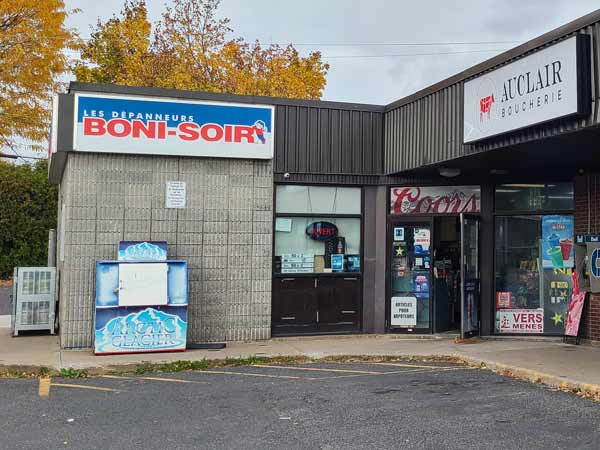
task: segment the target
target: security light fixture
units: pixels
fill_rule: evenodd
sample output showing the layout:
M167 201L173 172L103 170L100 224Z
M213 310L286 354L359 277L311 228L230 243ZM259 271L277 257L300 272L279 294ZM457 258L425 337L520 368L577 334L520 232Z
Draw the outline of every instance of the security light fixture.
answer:
M456 168L449 168L441 167L443 168L439 168L439 173L441 176L450 178L458 176L461 172L460 169Z

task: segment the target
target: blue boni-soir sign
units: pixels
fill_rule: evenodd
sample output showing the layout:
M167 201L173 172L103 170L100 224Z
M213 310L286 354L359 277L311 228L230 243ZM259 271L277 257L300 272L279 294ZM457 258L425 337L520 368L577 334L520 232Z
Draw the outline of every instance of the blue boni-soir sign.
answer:
M267 105L237 104L200 101L96 94L76 94L75 102L74 151L191 156L258 159L269 159L273 158L274 138L274 107Z

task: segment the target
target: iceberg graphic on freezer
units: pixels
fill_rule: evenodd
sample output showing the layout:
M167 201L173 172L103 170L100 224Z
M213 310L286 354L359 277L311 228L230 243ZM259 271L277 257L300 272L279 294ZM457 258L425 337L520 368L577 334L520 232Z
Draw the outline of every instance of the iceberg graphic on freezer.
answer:
M148 307L142 310L123 316L112 318L101 328L95 331L95 353L111 353L134 352L165 350L184 350L186 346L187 323L177 314L171 314Z
M163 261L167 259L167 253L166 248L163 248L159 245L149 242L142 242L138 243L121 243L118 254L118 259L122 261Z

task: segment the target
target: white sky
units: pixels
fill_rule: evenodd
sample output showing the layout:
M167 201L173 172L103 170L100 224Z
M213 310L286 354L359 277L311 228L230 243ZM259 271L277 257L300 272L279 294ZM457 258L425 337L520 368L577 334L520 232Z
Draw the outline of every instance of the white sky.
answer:
M248 41L259 40L264 43L293 43L302 51L321 50L325 61L331 65L323 100L384 104L391 102L463 70L500 52L566 23L600 7L598 0L502 0L331 0L223 0L220 9L222 16L229 17L235 33ZM80 13L70 19L68 25L79 30L82 36L87 36L99 17L103 20L120 11L124 0L66 0L67 7L82 9ZM492 41L517 41L506 44L436 45L432 46L334 45L330 44L394 43L485 42ZM150 20L159 19L165 2L161 0L147 0ZM364 56L460 52L473 50L494 50L490 52L460 53L441 55L370 57Z
M324 0L221 0L220 15L229 18L236 35L250 42L257 39L263 43L293 43L303 53L320 49L330 66L323 100L363 103L386 104L404 97L514 46L569 22L600 7L598 0ZM77 29L82 37L88 37L92 26L100 19L105 20L122 9L123 0L66 0L67 8L82 10L68 19L68 26ZM150 21L158 20L166 2L162 0L147 0ZM388 45L392 44L471 43L469 44L437 45ZM21 149L23 155L40 155ZM357 44L388 44L384 45L361 45Z

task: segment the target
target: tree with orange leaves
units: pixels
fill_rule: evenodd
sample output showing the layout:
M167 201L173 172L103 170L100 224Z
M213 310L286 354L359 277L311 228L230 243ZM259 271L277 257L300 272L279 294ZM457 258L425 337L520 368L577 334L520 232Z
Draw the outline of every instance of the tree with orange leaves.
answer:
M75 70L77 81L111 83L135 86L148 86L241 94L312 99L320 99L325 85L328 66L322 62L320 52L314 52L302 57L292 44L282 47L278 45L262 46L259 42L247 43L241 38L233 38L229 19L218 19L216 14L221 0L174 0L173 5L164 10L161 21L152 28L147 18L146 6L144 0L127 0L120 16L114 16L106 22L98 22L90 40L82 52L82 58Z
M17 141L27 140L38 143L47 137L50 114L49 106L52 95L59 87L60 77L70 70L68 57L63 50L77 48L78 42L75 34L64 26L64 22L68 13L62 0L5 0L0 2L0 147L14 148Z

